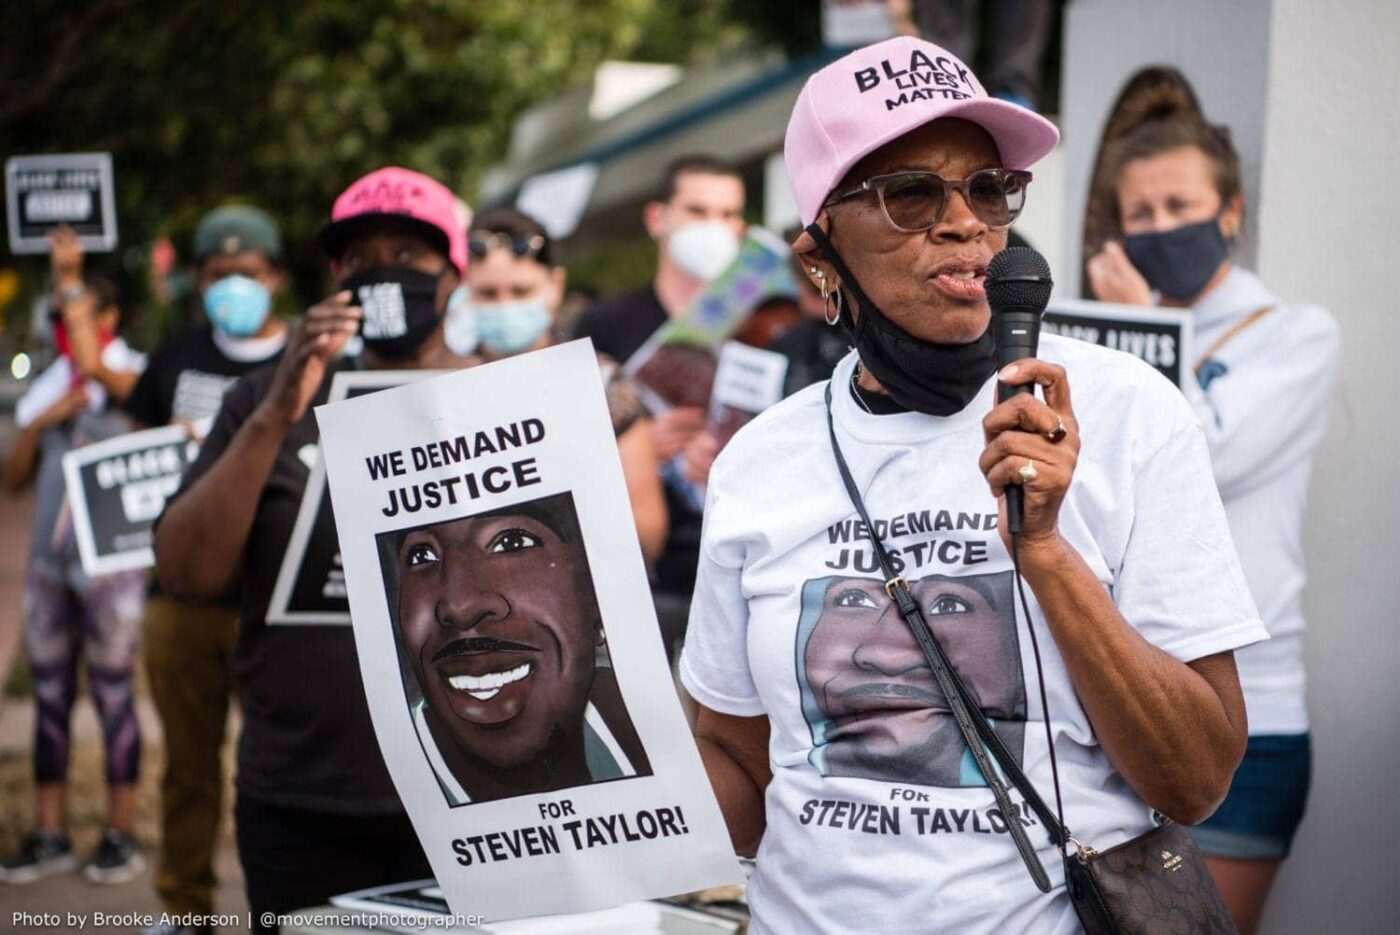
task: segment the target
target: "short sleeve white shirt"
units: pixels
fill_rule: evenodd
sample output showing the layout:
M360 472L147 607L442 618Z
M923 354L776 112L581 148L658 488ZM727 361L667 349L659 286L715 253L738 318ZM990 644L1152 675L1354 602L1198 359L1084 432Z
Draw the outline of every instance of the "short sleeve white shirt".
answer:
M680 675L697 701L721 713L770 718L772 782L766 792L766 828L749 893L755 933L1077 933L1056 851L1032 812L1022 819L1056 888L1048 895L1037 891L908 629L883 592L867 529L857 520L832 458L821 383L795 395L752 421L723 450L711 472L700 565ZM1067 368L1083 443L1074 481L1059 513L1060 530L1110 592L1125 620L1153 644L1185 662L1266 639L1240 570L1197 419L1178 390L1134 357L1055 336L1045 336L1040 356ZM1014 607L1011 563L996 528L998 508L976 463L984 446L981 419L993 405L994 379L964 411L943 419L915 413L874 416L859 408L848 389L856 358L851 354L835 369L833 403L837 436L873 522L953 662L1042 796L1052 800L1044 721L1026 621ZM1068 826L1100 851L1151 827L1150 811L1108 761L1075 694L1056 643L1027 587L1041 651Z

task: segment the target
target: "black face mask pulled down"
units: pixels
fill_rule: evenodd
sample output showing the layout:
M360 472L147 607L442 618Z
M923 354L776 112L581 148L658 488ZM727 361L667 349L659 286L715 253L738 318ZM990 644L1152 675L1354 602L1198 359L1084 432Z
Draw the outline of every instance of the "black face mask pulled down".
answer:
M854 320L848 307L841 310L841 322L855 345L862 365L883 387L896 402L909 409L940 417L952 415L964 409L975 397L995 371L995 341L990 327L977 339L967 344L942 344L925 341L907 332L885 316L869 298L819 226L812 224L806 229L856 300L860 315Z
M1130 260L1150 286L1169 298L1184 302L1190 301L1199 295L1229 254L1229 245L1219 227L1217 218L1164 231L1124 236L1123 246Z
M385 359L402 359L412 356L441 322L441 315L437 307L438 286L442 274L434 275L408 267L378 267L361 272L345 280L341 286L353 293L353 301L364 311L359 332L366 347Z

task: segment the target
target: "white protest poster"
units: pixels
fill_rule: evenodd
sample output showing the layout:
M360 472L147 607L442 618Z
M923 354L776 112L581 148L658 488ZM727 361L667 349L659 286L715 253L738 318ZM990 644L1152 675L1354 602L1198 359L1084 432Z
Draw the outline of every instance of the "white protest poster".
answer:
M152 526L164 507L167 498L175 492L187 467L194 461L199 448L183 426L169 426L118 436L65 453L62 464L81 563L85 573L94 576L154 566Z
M309 446L301 454L310 471L296 518L271 596L266 618L269 625L349 625L350 615L340 551L336 546L334 518L326 486L325 469L318 446ZM439 371L411 370L407 371L341 371L334 374L327 401L334 402L437 375Z
M599 170L597 163L581 163L567 168L530 177L523 182L515 204L517 209L535 218L544 226L551 237L557 240L565 239L576 230L586 210Z
M651 599L595 353L585 340L317 408L362 675L381 752L453 912L488 921L584 911L741 881L742 874L675 693Z
M823 44L830 48L846 48L867 45L894 36L897 30L897 24L889 0L821 0L821 20Z
M7 225L10 250L14 255L48 253L47 233L61 225L71 226L85 251L113 251L118 243L112 158L110 153L80 153L10 157L5 163Z
M1083 300L1052 299L1042 319L1042 327L1044 331L1123 351L1138 357L1156 369L1183 390L1187 381L1194 380L1192 350L1192 323L1190 310L1123 305Z
M748 346L735 341L727 341L721 348L707 416L707 430L713 434L722 448L744 424L783 398L783 388L789 362L787 357L779 353Z

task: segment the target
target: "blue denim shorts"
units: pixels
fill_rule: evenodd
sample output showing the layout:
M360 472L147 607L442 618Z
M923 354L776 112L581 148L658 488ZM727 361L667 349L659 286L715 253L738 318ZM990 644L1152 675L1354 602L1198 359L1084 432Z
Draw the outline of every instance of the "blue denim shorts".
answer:
M1250 736L1246 753L1237 770L1227 797L1211 817L1193 829L1197 844L1206 856L1240 859L1281 860L1288 855L1295 834L1301 822L1311 781L1311 751L1310 734Z

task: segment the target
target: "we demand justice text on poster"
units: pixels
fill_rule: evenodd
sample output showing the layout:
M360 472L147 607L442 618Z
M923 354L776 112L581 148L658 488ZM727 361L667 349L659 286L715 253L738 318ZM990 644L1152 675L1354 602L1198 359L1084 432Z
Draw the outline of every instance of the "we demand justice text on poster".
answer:
M678 704L653 609L595 355L586 340L320 407L317 414L362 674L381 751L452 910L493 920L581 911L736 882L742 878L719 810Z

